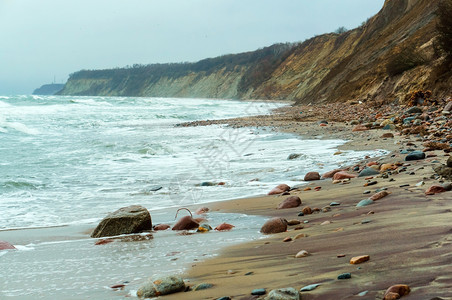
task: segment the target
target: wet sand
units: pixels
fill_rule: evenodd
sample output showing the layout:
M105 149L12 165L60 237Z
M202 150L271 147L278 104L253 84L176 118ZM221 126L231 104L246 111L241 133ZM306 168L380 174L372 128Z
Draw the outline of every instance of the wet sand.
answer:
M195 265L184 275L189 285L205 282L215 284L212 289L165 296L164 299L215 299L226 296L236 299L259 299L251 294L252 289L264 288L268 291L276 288L293 287L298 290L304 286L317 283L322 284L313 291L301 293L303 299L382 299L386 288L396 284L408 284L412 292L402 299L452 299L452 196L450 191L434 195L425 195L425 190L432 185L440 183L437 179L432 179L433 167L446 162L449 155L442 151L430 151L428 159L404 162L406 154L400 154L400 150L410 148L422 150L421 140L413 135L401 137L396 131L372 130L352 133L352 126L337 122L321 128L316 122L297 122L275 118L263 122L263 117L256 124L256 119L236 120L230 122L233 126L268 125L277 130L297 133L305 137L341 138L351 140L341 149L385 149L391 152L382 158L363 158L361 165L375 160L379 163L397 163L406 164L406 171L383 178L379 174L369 181L362 177L352 179L348 182L333 184L331 179L313 181L307 185L312 188L320 186L320 191L311 190L307 191L297 190L289 194L301 197L302 206L297 208L277 210L277 206L286 196L267 196L227 201L208 205L213 211L253 214L299 220L301 225L289 226L287 232L270 235L265 239L230 247L222 251L220 256ZM374 194L376 190L385 187L391 194L368 206L357 208L356 203ZM298 217L301 207L322 208L334 201L341 203L328 211ZM351 257L370 254L370 261L357 265L349 264ZM301 232L307 236L288 242L282 242L287 237L293 237ZM336 279L341 273L351 273L352 279L340 280ZM311 254L303 258L293 257L301 250L306 250ZM394 132L395 138L381 138L382 133ZM376 180L378 184L364 187L367 182ZM363 195L364 190L371 190L371 195ZM422 180L425 184L417 187ZM364 292L364 296L357 295ZM296 230L300 226L304 228Z

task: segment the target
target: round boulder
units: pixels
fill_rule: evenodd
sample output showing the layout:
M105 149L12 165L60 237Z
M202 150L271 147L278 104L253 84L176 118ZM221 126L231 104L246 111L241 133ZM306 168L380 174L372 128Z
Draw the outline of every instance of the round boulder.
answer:
M289 186L286 184L279 184L279 185L272 189L268 194L268 195L272 195L281 194L290 190L290 186Z
M91 235L91 237L96 238L110 236L114 236L124 234L128 234L137 233L149 230L152 230L152 222L151 217L147 209L141 206L137 205L130 206L121 208L114 212L107 215L99 224L95 229Z
M274 217L266 222L265 222L260 231L261 233L266 234L272 234L276 233L285 232L287 229L287 220L283 218Z
M151 298L156 297L162 295L166 295L178 292L185 291L185 284L182 278L175 276L168 276L166 277L161 277L154 280L150 279L138 289L137 294L138 298Z
M194 220L191 216L184 216L173 226L172 230L189 230L196 229L199 227L199 223Z
M285 209L297 207L301 205L302 204L301 199L297 196L291 196L287 198L279 204L278 209Z
M304 180L305 181L313 181L320 180L320 174L317 172L309 172L305 175Z

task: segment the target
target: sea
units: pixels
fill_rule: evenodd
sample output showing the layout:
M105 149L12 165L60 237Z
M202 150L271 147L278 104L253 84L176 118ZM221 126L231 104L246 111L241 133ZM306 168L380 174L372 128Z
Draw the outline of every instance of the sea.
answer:
M229 233L212 232L185 236L170 232L156 233L151 241L94 245L87 232L109 213L122 207L136 204L146 207L151 213L154 224L174 222L175 211L181 207L207 206L211 202L261 195L280 183L295 185L303 184L303 178L307 171L324 172L362 159L364 155L379 156L383 151L344 151L339 155L332 155L347 141L324 138L304 139L295 135L276 131L271 128L238 128L222 125L191 127L176 126L181 123L199 120L211 120L267 114L287 103L206 99L123 97L48 96L21 95L17 96L0 96L0 240L6 240L14 244L18 250L0 252L0 299L118 299L135 296L136 289L146 278L156 274L181 273L194 263L215 256L226 246L245 241L264 238L258 231L266 217L212 212L207 216L213 226L226 221L237 226ZM111 289L114 284L125 284L125 289ZM300 154L296 160L288 160L288 156L293 153Z

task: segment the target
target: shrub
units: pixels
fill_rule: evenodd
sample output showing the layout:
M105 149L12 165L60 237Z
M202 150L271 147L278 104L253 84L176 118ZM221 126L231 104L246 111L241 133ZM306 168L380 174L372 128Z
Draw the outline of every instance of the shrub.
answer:
M340 27L334 31L334 33L339 34L341 34L347 32L348 30L346 27L342 26Z
M438 17L437 29L439 33L439 45L450 59L452 56L452 0L440 0L437 13Z
M386 65L387 72L390 76L394 76L400 74L417 66L424 64L426 60L423 56L416 52L415 46L414 45L404 48L397 47L395 50L395 54L391 57L389 59Z

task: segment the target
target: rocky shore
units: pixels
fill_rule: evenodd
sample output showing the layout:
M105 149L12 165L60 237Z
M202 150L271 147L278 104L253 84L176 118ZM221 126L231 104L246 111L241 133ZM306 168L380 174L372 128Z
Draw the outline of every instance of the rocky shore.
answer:
M384 149L390 152L382 157L364 157L358 164L323 174L307 174L308 185L299 187L285 187L283 183L267 196L215 203L208 206L213 211L263 215L272 217L261 229L268 238L227 248L219 257L195 264L185 276L187 285L209 284L210 289L166 296L165 299L240 299L400 299L452 299L452 275L450 250L452 246L452 205L451 180L452 160L450 155L452 139L451 100L427 102L413 92L407 105L390 105L370 106L364 103L333 104L284 108L269 116L261 116L239 119L195 122L178 126L199 126L213 124L227 124L231 126L264 126L309 137L324 138L342 138L350 141L339 150ZM291 158L296 163L295 153Z
M178 126L198 126L216 124L239 127L260 127L297 134L305 138L349 140L333 155L342 155L345 150L371 150L384 149L385 155L380 157L364 156L359 163L323 173L307 170L304 176L305 185L290 186L282 182L272 190L262 192L263 196L212 203L205 207L191 207L173 224L154 224L147 209L141 206L124 207L106 216L90 234L94 239L91 248L117 242L145 242L153 239L157 231L174 230L183 236L214 230L208 223L210 214L227 213L266 216L260 230L264 238L254 240L224 249L219 256L201 262L195 259L189 271L182 275L156 276L137 287L136 296L144 298L161 297L168 299L355 299L452 299L452 273L451 264L452 230L450 221L452 216L452 157L451 100L430 101L421 93L412 93L405 105L383 104L377 106L358 102L286 107L277 110L271 115L232 119L186 123ZM111 291L121 291L125 298L131 296L126 283L110 286ZM234 223L226 221L215 227L216 231L235 231ZM301 153L292 153L286 158L295 164L304 157ZM14 251L14 246L7 242L0 242L0 250Z

